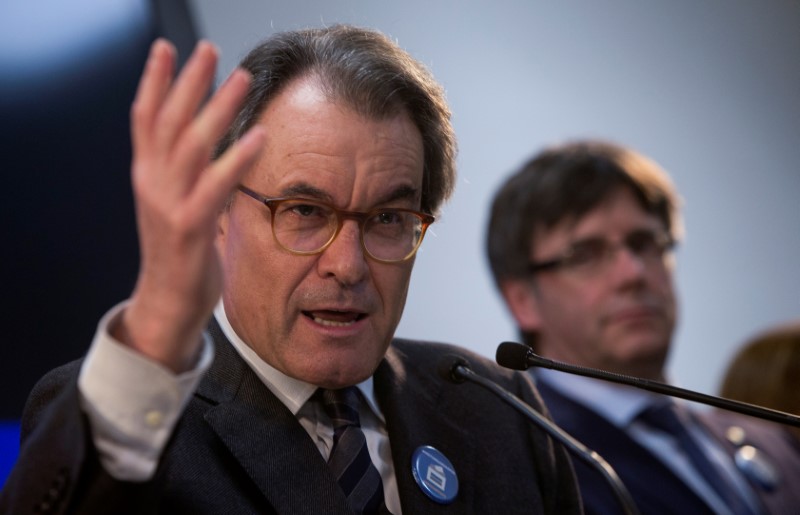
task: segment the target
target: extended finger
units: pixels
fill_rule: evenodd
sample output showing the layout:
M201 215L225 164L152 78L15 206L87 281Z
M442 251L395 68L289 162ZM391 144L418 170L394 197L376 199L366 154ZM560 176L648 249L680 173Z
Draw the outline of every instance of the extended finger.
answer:
M148 140L147 136L152 134L153 125L159 110L169 89L174 71L175 61L175 50L171 43L163 39L158 39L152 44L150 52L143 71L131 109L131 133L135 149L145 145Z
M237 114L240 106L248 91L251 77L248 71L237 68L182 134L176 145L172 163L184 170L185 185L187 189L192 187L195 178L207 165L214 147L222 135L229 126Z
M207 41L200 41L170 90L161 110L158 115L157 123L158 145L160 150L168 152L181 132L195 115L200 104L208 93L214 76L218 54L216 47Z
M207 209L209 214L215 216L223 206L243 175L254 166L264 148L265 132L262 126L256 125L237 141L218 159L211 164L200 177L189 201L198 209Z

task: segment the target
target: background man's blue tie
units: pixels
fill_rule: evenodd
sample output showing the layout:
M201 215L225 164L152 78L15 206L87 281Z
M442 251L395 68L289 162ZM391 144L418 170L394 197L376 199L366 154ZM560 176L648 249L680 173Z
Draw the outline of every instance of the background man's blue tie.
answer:
M321 390L324 408L331 420L334 430L333 445L328 463L339 484L355 512L364 514L387 513L384 502L384 495L381 477L370 458L364 434L361 429L358 412L359 402L359 393L355 385L338 390Z
M639 419L653 428L673 436L689 458L694 467L706 480L736 515L753 515L754 512L750 509L734 486L711 461L695 439L690 433L683 419L687 419L692 415L686 410L682 410L672 402L660 405L652 406L641 413Z

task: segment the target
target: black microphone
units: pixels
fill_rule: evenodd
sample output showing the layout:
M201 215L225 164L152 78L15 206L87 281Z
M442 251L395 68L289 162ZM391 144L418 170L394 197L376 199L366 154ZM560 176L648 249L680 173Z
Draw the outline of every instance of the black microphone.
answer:
M705 394L650 380L554 361L537 355L526 345L514 342L503 342L498 346L496 354L496 362L503 367L518 370L526 370L531 366L542 367L569 373L627 385L654 392L705 404L726 410L792 426L800 427L800 417L787 413L751 404Z
M607 461L594 451L590 450L536 410L513 394L492 381L479 375L472 370L467 360L460 356L450 355L444 357L440 362L438 368L439 374L446 380L458 384L468 381L475 383L492 392L566 447L571 452L580 459L598 470L609 483L626 514L638 515L639 512L630 494L615 471Z

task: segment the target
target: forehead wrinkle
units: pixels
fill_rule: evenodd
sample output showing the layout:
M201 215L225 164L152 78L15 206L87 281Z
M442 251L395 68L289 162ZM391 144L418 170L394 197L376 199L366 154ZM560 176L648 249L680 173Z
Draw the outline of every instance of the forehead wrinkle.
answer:
M316 151L311 151L310 150L306 151L288 152L285 155L286 158L290 158L310 156L313 157L317 156L328 157L339 157L338 155L324 152ZM302 139L301 137L297 140Z

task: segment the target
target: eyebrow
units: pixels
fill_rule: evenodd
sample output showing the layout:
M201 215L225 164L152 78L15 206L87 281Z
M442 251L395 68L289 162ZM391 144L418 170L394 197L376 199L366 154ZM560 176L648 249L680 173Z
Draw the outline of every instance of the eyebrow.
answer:
M570 246L600 240L606 241L608 239L603 235L587 235L580 238L570 240ZM642 227L639 227L625 233L623 239L626 239L632 236L645 233L653 235L657 235L661 232L661 230ZM668 231L664 230L665 234Z
M419 194L418 189L408 185L402 185L389 192L378 204L384 204L399 200L419 200Z
M306 183L296 183L285 188L280 191L280 197L292 197L296 196L309 197L330 202L332 201L331 196L323 190Z
M332 204L334 203L331 195L325 191L319 188L304 182L300 182L289 186L281 190L280 197L289 197L300 196L323 201ZM400 200L417 200L419 197L418 189L408 185L402 185L390 191L373 204L376 206L389 203Z

